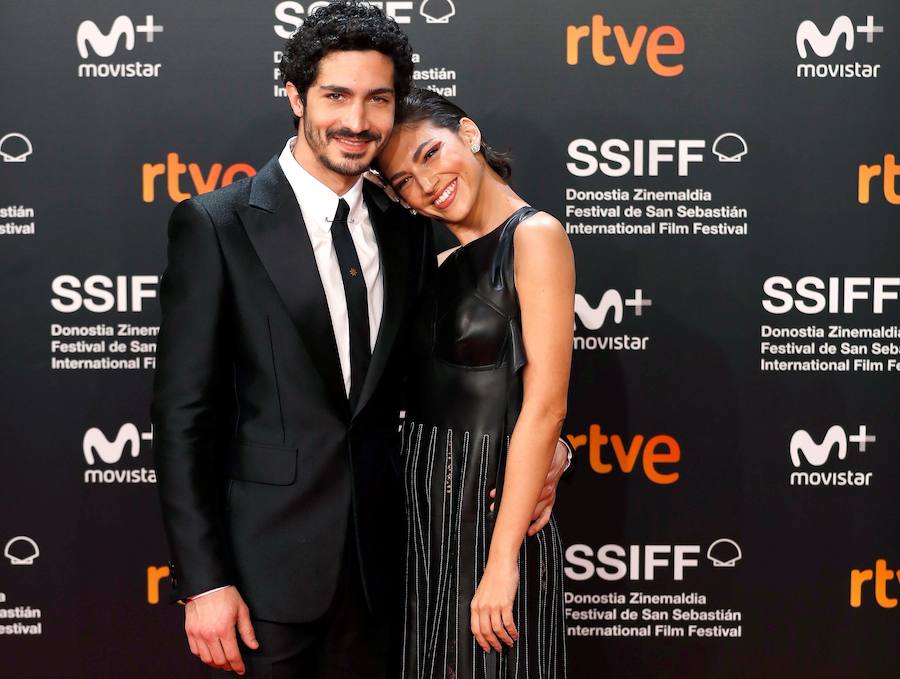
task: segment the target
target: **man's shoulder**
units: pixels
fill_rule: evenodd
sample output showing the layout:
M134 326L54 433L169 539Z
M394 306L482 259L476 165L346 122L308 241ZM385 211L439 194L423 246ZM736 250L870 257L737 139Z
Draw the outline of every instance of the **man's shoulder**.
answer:
M205 210L215 224L221 225L235 221L240 211L247 207L252 201L255 205L259 202L264 208L269 204L277 204L283 192L288 190L286 181L280 168L277 155L268 161L253 175L242 178L220 188L194 197L190 201Z
M233 220L237 211L248 204L253 177L249 176L235 181L227 185L209 192L195 196L191 199L206 211L214 223L221 224Z

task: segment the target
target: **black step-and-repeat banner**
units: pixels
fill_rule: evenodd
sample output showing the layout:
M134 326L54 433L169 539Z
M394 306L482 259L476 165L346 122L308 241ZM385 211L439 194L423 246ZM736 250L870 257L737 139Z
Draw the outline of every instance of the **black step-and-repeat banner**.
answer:
M900 585L900 413L900 124L900 5L890 0L763 3L728 1L390 0L379 4L407 30L416 52L416 82L450 96L470 111L494 146L514 152L516 190L565 224L577 257L575 353L566 434L576 450L574 475L562 484L557 509L565 544L571 677L897 677ZM3 306L0 511L0 674L4 677L205 677L185 645L181 607L168 606L167 551L158 514L148 408L159 319L157 288L165 263L166 221L175 202L255 173L293 132L277 69L284 41L321 2L91 0L75 3L7 3L0 12L0 257Z

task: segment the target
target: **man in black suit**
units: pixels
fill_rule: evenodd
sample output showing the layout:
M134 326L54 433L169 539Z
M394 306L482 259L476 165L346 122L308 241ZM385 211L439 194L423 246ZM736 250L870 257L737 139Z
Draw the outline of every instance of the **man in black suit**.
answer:
M281 70L299 133L256 176L178 204L169 223L168 264L159 289L162 315L152 409L154 452L165 525L172 553L173 600L187 602L185 627L191 652L215 668L266 677L357 677L369 679L385 676L392 610L398 607L404 519L398 469L398 417L401 406L406 313L435 266L430 224L401 208L361 176L392 131L395 106L410 89L413 57L405 34L379 11L354 2L337 2L311 15L287 44ZM552 498L565 455L560 447L535 521L540 524Z

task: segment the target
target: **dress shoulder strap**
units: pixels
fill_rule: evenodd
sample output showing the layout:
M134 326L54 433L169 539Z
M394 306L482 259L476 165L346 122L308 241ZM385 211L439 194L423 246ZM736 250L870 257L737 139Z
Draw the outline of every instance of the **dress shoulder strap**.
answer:
M515 230L520 223L539 211L531 206L526 205L518 209L508 218L501 231L498 243L492 259L490 274L492 287L498 290L505 288L514 293L514 257L513 246Z
M498 244L491 262L490 278L491 286L512 302L513 312L509 319L510 329L509 337L510 365L513 372L517 372L526 365L527 361L519 316L518 298L515 287L514 255L513 246L516 227L523 221L539 211L530 206L523 206L510 216L501 231Z

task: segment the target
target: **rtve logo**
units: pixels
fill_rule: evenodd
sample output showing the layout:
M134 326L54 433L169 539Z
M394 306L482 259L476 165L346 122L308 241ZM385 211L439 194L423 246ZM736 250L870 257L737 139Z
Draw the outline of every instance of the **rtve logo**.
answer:
M256 174L255 168L245 163L235 163L223 169L223 163L213 163L207 172L203 172L198 164L194 163L185 164L181 162L178 154L170 151L167 155L166 163L143 163L142 168L142 198L144 203L152 203L156 198L156 188L157 178L164 177L168 197L176 203L196 195L208 192L220 187L226 186L233 182L238 174L248 177ZM188 172L194 193L183 192L181 184L181 176Z
M659 578L660 572L677 582L682 582L688 569L698 568L701 564L699 557L704 551L702 546L696 544L662 545L656 544L623 546L615 544L606 544L594 550L587 544L573 544L568 547L565 553L567 565L563 570L570 580L583 581L595 576L605 581L612 582L623 580L651 582ZM712 542L705 551L707 558L715 568L734 568L744 555L737 542L729 538L721 538Z
M805 60L811 57L810 51L820 58L832 57L842 43L845 52L853 51L856 44L856 33L866 35L865 42L871 45L875 39L875 35L884 32L884 27L876 24L873 15L867 16L865 25L856 25L846 14L836 18L827 33L823 33L815 22L808 19L801 22L796 30L796 48L799 56ZM854 62L841 64L809 63L801 63L796 66L796 77L841 78L873 78L879 75L880 64L874 64Z
M838 460L846 460L849 444L854 444L859 452L866 452L869 445L877 440L875 435L869 433L866 425L860 425L856 433L848 435L841 425L833 425L826 432L821 442L817 443L810 433L803 429L795 431L791 438L789 448L792 463L795 468L803 468L804 464L819 468L828 462L832 452L836 447ZM873 473L850 470L836 471L793 471L790 475L790 485L809 486L869 486Z
M575 316L575 333L573 344L575 350L646 350L649 337L626 334L598 336L579 333L579 321L585 330L592 331L602 329L611 313L612 321L617 325L623 322L627 306L631 308L635 317L642 317L645 308L652 305L652 300L644 298L642 289L635 289L630 297L610 288L603 293L597 306L592 306L583 295L576 293L574 306Z
M897 192L897 178L900 173L900 169L893 154L885 154L883 165L876 164L870 165L861 164L858 168L858 203L867 205L870 201L870 192L871 182L874 177L882 176L882 189L885 200L894 205L900 205L900 196Z
M88 467L84 473L84 483L156 483L155 470L146 468L98 468L99 462L109 465L115 465L121 462L127 449L131 458L137 458L140 454L141 441L152 441L152 426L150 432L140 432L134 423L125 423L119 429L114 440L109 440L101 429L92 426L85 432L82 443L82 451Z
M457 13L453 0L423 0L418 3L419 7L416 14L415 9L416 3L409 0L368 1L364 4L376 7L399 24L410 24L412 15L417 14L423 17L428 24L446 24ZM309 3L305 8L303 4L294 0L285 0L276 4L274 31L278 37L287 40L302 25L304 14L310 15L318 9L330 5L329 1L318 1Z
M149 566L146 570L147 598L148 604L155 605L159 603L160 587L160 581L170 576L170 569L168 565L162 566Z
M669 485L676 482L680 475L678 471L667 471L659 467L677 464L681 459L681 447L675 438L666 434L660 434L649 437L639 434L629 438L616 434L603 434L599 424L590 424L588 434L567 435L567 439L575 451L584 446L588 446L588 458L591 469L598 474L608 474L620 471L625 474L631 474L634 470L639 457L644 475L653 483L661 485Z
M96 313L104 313L114 310L118 312L143 312L143 299L156 299L158 291L159 276L149 275L116 276L115 281L108 276L97 274L89 276L82 282L76 275L64 274L54 278L51 284L51 289L55 296L51 298L51 306L57 311L63 313L73 313L82 309Z
M875 314L883 314L886 301L897 301L900 296L900 277L831 277L824 279L813 276L805 276L798 279L795 285L790 278L783 276L771 276L764 281L763 290L767 298L762 300L762 307L770 314L785 314L795 310L808 315L818 314L824 312L835 314L852 314L859 310L859 306L863 306ZM869 302L861 305L862 300Z
M164 32L164 26L155 23L153 15L146 15L143 24L135 24L129 16L119 15L113 22L108 32L103 32L93 20L84 20L79 24L76 34L76 46L82 59L87 60L92 54L105 59L112 56L123 42L126 51L131 51L135 48L136 33L143 33L146 42L152 44L156 34ZM158 77L161 64L146 63L138 61L130 63L81 63L78 67L78 77Z
M588 37L593 60L600 66L610 66L616 63L618 54L627 65L631 66L636 63L643 49L648 67L657 75L665 77L679 76L684 70L684 64L678 63L664 64L660 58L683 54L685 50L684 36L679 29L668 25L655 27L649 34L647 25L638 25L631 37L622 25L609 26L605 24L603 15L597 14L592 16L590 25L568 25L566 31L566 60L568 65L575 65L579 64L581 41ZM606 54L606 40L611 34L615 37L613 53Z
M871 582L875 600L878 606L882 608L897 608L899 599L888 594L888 583L893 583L895 578L900 582L900 570L894 571L887 567L887 559L876 559L875 569L852 569L850 577L850 607L861 608L864 583Z

